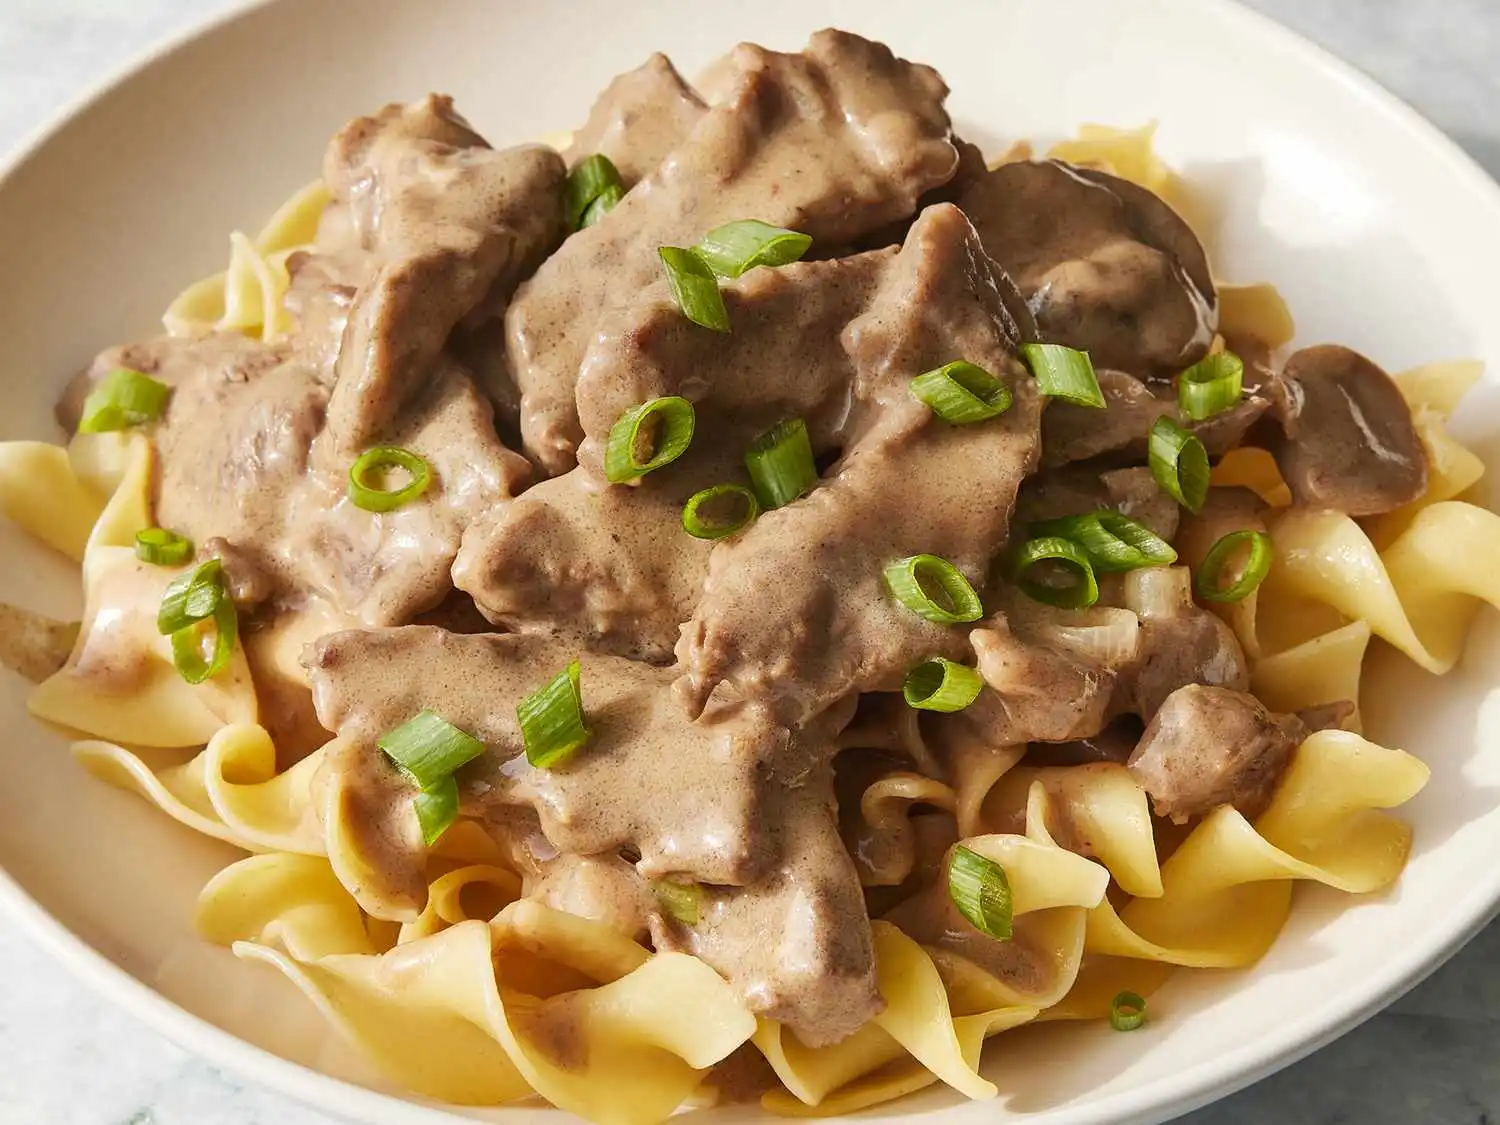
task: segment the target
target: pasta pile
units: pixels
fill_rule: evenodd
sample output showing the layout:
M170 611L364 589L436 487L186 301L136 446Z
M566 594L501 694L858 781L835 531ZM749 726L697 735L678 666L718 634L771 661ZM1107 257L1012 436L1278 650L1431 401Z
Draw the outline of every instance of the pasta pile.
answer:
M96 690L101 622L154 611L172 571L140 563L131 549L136 532L151 526L152 444L140 435L81 434L65 448L32 441L0 444L0 510L81 566L86 605L77 645L29 699L36 717L83 735L72 752L94 776L138 793L180 823L248 852L202 889L195 921L205 938L282 972L395 1083L428 1097L474 1106L538 1097L603 1125L654 1125L682 1105L715 1100L714 1067L739 1051L758 1050L779 1081L761 1100L766 1110L799 1117L847 1113L941 1082L971 1099L998 1094L979 1064L986 1040L1033 1020L1100 1019L1123 988L1149 996L1175 967L1250 966L1275 942L1300 879L1363 895L1391 886L1408 858L1411 830L1386 812L1416 795L1429 775L1422 761L1346 730L1319 731L1300 745L1268 809L1252 822L1227 805L1200 820L1164 859L1143 789L1121 765L1038 768L1019 764L1025 748L949 746L952 785L905 771L888 771L865 788L859 814L883 864L875 882L898 883L915 861L914 806L952 813L963 845L1003 866L1013 893L1012 956L1036 967L1022 988L949 949L922 946L887 919L873 922L883 1013L846 1041L814 1050L774 1022L757 1019L709 966L682 953L656 953L605 926L525 899L521 879L479 825L461 820L432 850L426 910L402 926L366 917L348 891L365 862L318 770L334 744L288 762L259 724L256 684L242 646L227 673L192 687L174 671L168 638L110 657L148 670L145 687L122 696ZM1372 522L1295 507L1269 456L1239 449L1215 468L1214 483L1249 485L1271 504L1275 567L1255 595L1221 609L1253 663L1253 691L1279 712L1358 696L1361 665L1373 635L1435 674L1451 670L1481 604L1500 605L1500 569L1466 564L1476 557L1500 558L1500 517L1464 500L1483 468L1443 425L1480 366L1447 362L1398 375L1430 457L1432 485L1423 500ZM286 257L312 240L327 194L317 183L294 195L255 240L236 233L228 270L189 287L166 313L170 332L232 329L272 339L285 331ZM1150 150L1151 131L1088 130L1053 154L1110 169L1174 198L1182 188ZM1276 347L1293 335L1287 309L1270 286L1223 287L1223 320ZM298 655L317 624L252 637L260 666L301 682ZM932 754L912 713L900 747L918 761ZM180 751L180 763L163 768L146 751Z

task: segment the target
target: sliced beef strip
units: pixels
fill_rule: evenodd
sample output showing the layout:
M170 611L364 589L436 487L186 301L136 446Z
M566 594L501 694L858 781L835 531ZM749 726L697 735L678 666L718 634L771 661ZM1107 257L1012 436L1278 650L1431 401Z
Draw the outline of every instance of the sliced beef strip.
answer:
M562 191L565 169L560 156L541 145L494 151L454 113L450 99L432 95L409 106L390 105L374 116L355 120L333 140L325 160L325 176L333 196L332 211L347 214L348 224L325 224L325 231L338 230L357 245L323 246L337 257L366 256L353 267L360 276L336 363L336 385L329 409L329 430L340 453L355 454L399 424L403 409L427 387L432 365L455 326L486 302L504 301L563 237Z
M702 440L743 449L760 433L789 416L805 420L816 454L842 447L851 421L850 397L855 378L854 361L840 339L845 328L864 312L895 264L895 250L882 250L840 259L804 262L774 269L756 269L721 288L734 331L726 336L706 331L683 318L663 280L647 287L633 303L602 315L580 371L577 387L577 408L585 438L578 450L579 463L602 480L604 449L610 429L627 409L658 396L680 395L695 403ZM698 456L696 446L685 457Z
M451 569L466 528L523 487L530 472L525 459L505 448L495 433L491 406L464 369L442 354L430 363L426 387L406 408L384 439L421 456L431 467L432 482L421 496L390 512L374 513L359 508L347 497L349 460L337 450L335 435L326 432L314 442L311 474L300 492L288 526L289 549L300 562L305 583L370 626L405 624L441 603L453 589Z
M1427 489L1428 464L1407 404L1393 380L1377 365L1350 349L1335 344L1305 348L1291 355L1282 373L1284 392L1276 406L1283 433L1272 438L1272 452L1298 504L1328 508L1353 516L1378 515L1420 498Z
M741 890L707 889L698 924L689 927L658 916L652 923L655 948L689 952L717 969L742 991L758 1015L787 1024L808 1047L832 1045L858 1030L885 1006L875 986L873 940L858 875L837 831L831 782L825 768L797 790L790 801L784 864L767 878Z
M1247 692L1216 686L1189 683L1172 693L1153 716L1127 766L1150 795L1156 813L1180 823L1229 803L1251 819L1265 810L1291 753L1309 733L1298 717L1271 713Z
M835 734L854 712L852 698L797 734L748 713L691 723L670 698L671 673L534 635L453 635L435 627L412 626L396 629L339 632L318 640L307 657L319 719L338 735L327 784L338 793L379 793L379 799L345 800L346 827L376 861L367 873L360 902L389 914L419 909L423 848L410 829L409 792L376 744L379 738L426 707L487 743L487 753L460 773L463 806L469 814L507 817L515 805L535 811L547 839L565 855L607 857L628 849L640 878L681 877L719 886L707 889L708 908L700 927L669 929L657 912L651 923L662 945L694 948L743 987L751 1004L784 1020L809 1043L833 1042L856 1028L880 1007L873 983L873 956L859 884L833 823L829 775ZM591 739L569 762L548 771L527 764L515 714L517 701L577 657L581 662L581 691Z
M1076 465L1040 473L1028 479L1021 490L1017 506L1017 521L1026 524L1084 514L1106 508L1113 509L1141 523L1169 542L1176 537L1180 515L1178 504L1160 489L1149 469L1144 467L1099 471L1086 466ZM1047 416L1056 407L1048 407Z
M1059 161L1021 162L1002 164L962 193L958 202L974 222L990 255L1014 278L1030 304L1043 338L1089 351L1096 366L1143 374L1172 374L1207 354L1217 322L1216 297L1201 245L1183 221L1152 193L1106 173L1072 167Z
M650 475L636 488L608 485L581 467L541 482L511 500L500 503L467 529L453 572L455 585L473 595L483 614L508 629L578 638L590 647L654 663L670 663L682 623L690 617L702 588L713 543L687 535L682 526L682 506L693 493L718 481L744 479L738 458L700 456L696 453Z
M627 190L650 173L691 133L708 109L663 53L654 53L640 67L617 76L598 97L585 124L575 134L564 157L569 166L575 166L583 157L597 153L608 157L619 172Z
M887 561L926 551L948 559L978 585L1007 533L1016 489L1037 458L1040 406L1033 383L1014 355L1015 326L1005 309L996 276L961 212L947 204L924 211L879 295L843 335L856 366L851 444L830 478L802 500L762 515L744 534L715 548L703 597L677 646L682 699L696 715L719 690L717 702L728 705L754 701L794 725L852 691L893 690L912 665L929 656L962 651L963 634L925 621L898 604L883 587L882 572ZM938 420L909 393L910 377L960 355L994 373L1014 392L1014 406L1000 417L979 425L951 426Z
M789 56L742 44L732 55L737 76L732 94L711 109L686 141L598 224L572 236L521 289L507 315L512 366L522 395L522 431L529 454L554 475L571 468L581 434L573 398L578 371L602 310L628 301L661 276L659 246L690 245L715 225L750 216L812 235L816 245L844 246L883 224L913 212L922 194L952 177L958 160L942 105L947 89L934 71L899 60L885 47L846 33L825 30L814 35L804 53Z
M1173 384L1143 381L1125 373L1106 369L1098 372L1100 386L1107 404L1104 411L1059 400L1051 403L1044 419L1043 465L1049 468L1114 454L1119 459L1141 462L1147 458L1149 433L1159 417L1166 415L1182 424L1203 442L1210 457L1220 456L1241 443L1249 432L1268 412L1279 395L1276 376L1246 363L1244 395L1236 405L1198 422L1184 422Z

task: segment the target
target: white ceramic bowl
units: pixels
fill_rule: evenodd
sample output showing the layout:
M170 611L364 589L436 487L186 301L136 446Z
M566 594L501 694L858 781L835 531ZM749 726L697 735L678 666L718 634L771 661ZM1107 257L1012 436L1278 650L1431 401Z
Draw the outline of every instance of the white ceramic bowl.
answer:
M41 139L0 182L0 303L7 325L2 438L51 436L50 404L63 378L104 344L151 332L167 300L184 282L222 266L229 229L252 225L316 170L324 141L348 116L432 89L446 90L496 144L530 139L579 122L605 79L663 48L689 72L740 38L794 50L815 27L837 24L886 40L901 54L937 65L953 88L951 108L963 134L990 147L1020 135L1058 136L1081 121L1133 124L1159 118L1161 152L1212 198L1220 220L1210 239L1222 277L1278 282L1297 314L1301 341L1345 341L1393 368L1454 356L1500 359L1500 189L1437 132L1372 84L1287 32L1221 0L952 0L760 0L746 5L598 0L279 0L214 26L118 80ZM1368 901L1300 888L1293 921L1264 962L1245 972L1182 972L1152 1005L1159 1017L1142 1034L1114 1035L1105 1027L1042 1027L1008 1035L991 1053L1009 1096L1001 1105L961 1103L938 1088L875 1112L959 1125L1021 1119L1040 1125L1161 1121L1254 1080L1352 1027L1436 967L1493 914L1500 903L1500 693L1500 627L1485 614L1461 670L1437 682L1384 651L1373 654L1364 701L1373 734L1430 762L1432 783L1404 812L1417 829L1413 861L1392 894ZM551 1117L545 1110L448 1111L325 1076L370 1080L280 977L197 941L188 924L196 890L232 853L174 824L141 801L91 780L24 712L22 683L0 680L0 900L79 975L162 1031L217 1063L328 1111L379 1125L433 1125L456 1116L521 1122ZM0 527L0 576L8 598L59 614L77 611L74 573L8 526ZM1500 380L1494 376L1468 399L1456 426L1496 468ZM758 1116L753 1106L713 1112L723 1122Z

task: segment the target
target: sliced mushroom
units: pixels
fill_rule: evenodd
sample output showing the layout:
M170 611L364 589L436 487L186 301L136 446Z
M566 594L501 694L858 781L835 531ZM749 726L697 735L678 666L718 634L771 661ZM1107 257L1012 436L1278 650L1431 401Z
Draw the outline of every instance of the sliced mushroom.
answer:
M1250 694L1222 687L1190 683L1171 694L1150 721L1127 765L1150 795L1156 813L1180 823L1229 803L1249 818L1258 815L1268 804L1290 754L1307 734L1307 728L1297 716L1272 714Z
M1359 516L1380 514L1420 498L1427 488L1428 464L1407 403L1389 375L1364 356L1340 345L1321 345L1300 350L1290 357L1282 374L1282 393L1278 396L1277 411L1283 433L1272 438L1273 454L1297 502Z
M1042 338L1089 351L1096 365L1145 374L1171 374L1205 355L1212 340L1217 320L1215 292L1202 246L1183 220L1153 193L1112 175L1053 161L1005 163L965 188L958 201L979 231L987 252L1013 277L1033 309Z

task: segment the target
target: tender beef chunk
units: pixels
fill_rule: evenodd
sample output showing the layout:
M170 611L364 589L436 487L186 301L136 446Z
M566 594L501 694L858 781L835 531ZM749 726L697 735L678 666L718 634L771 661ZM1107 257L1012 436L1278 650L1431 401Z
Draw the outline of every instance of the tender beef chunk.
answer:
M1279 394L1276 377L1246 364L1244 397L1232 407L1199 422L1183 422L1174 386L1164 383L1148 383L1122 372L1105 369L1097 374L1107 405L1105 411L1061 401L1051 402L1044 419L1043 466L1057 466L1108 455L1139 462L1146 460L1149 434L1159 417L1167 415L1187 426L1204 444L1210 456L1220 456L1241 443L1252 427L1270 410L1273 398Z
M682 623L690 617L703 585L713 543L687 535L682 528L682 506L694 491L743 472L720 458L686 460L647 476L637 488L607 485L582 468L542 482L494 508L467 530L453 570L455 585L468 592L491 621L513 630L576 637L595 648L656 663L670 663Z
M657 251L661 245L689 245L719 223L751 216L808 233L818 246L841 247L883 224L912 213L924 192L952 178L958 159L942 104L947 89L933 70L896 59L887 48L846 33L826 30L814 36L803 54L779 54L748 45L736 48L731 61L736 74L732 92L710 110L687 140L598 224L572 236L521 290L508 315L511 361L522 396L522 431L529 454L554 475L571 468L581 436L573 398L578 371L602 310L632 300L662 273Z
M705 103L681 77L666 56L656 52L639 68L617 76L598 97L584 126L576 132L564 158L571 167L584 157L596 153L606 155L618 170L627 189L653 171L691 133L706 112Z
M740 890L708 889L698 924L689 927L658 917L652 931L657 949L678 949L701 957L740 988L758 1015L790 1025L803 1043L814 1047L832 1044L855 1032L885 1006L875 987L873 941L858 875L837 831L831 785L824 769L794 794L789 809L785 853L789 860L768 878Z
M626 410L653 397L678 394L696 403L699 430L727 446L743 449L760 433L789 416L805 420L816 454L840 448L848 436L855 365L841 337L846 327L864 312L894 266L894 249L841 258L752 271L721 289L735 331L727 336L708 332L683 318L663 281L649 286L634 303L603 315L581 369L577 387L577 408L585 438L578 452L580 464L602 479L604 447L611 427ZM684 459L701 456L696 446Z
M1140 467L1098 472L1082 466L1071 466L1041 473L1029 478L1022 488L1017 507L1017 520L1026 524L1087 513L1106 508L1113 509L1143 524L1165 540L1171 541L1177 533L1180 511L1175 501L1161 490L1148 468Z
M503 302L557 243L563 234L562 189L565 169L557 153L538 145L495 152L454 113L450 99L431 96L409 106L391 105L372 117L357 119L334 139L325 161L325 175L334 197L333 208L348 215L347 230L365 256L336 365L336 386L329 409L329 428L341 453L357 453L398 424L403 409L427 387L432 364L455 326L487 300Z
M1355 517L1380 514L1420 498L1426 491L1428 475L1427 459L1403 396L1389 375L1365 357L1343 346L1325 345L1299 350L1289 359L1282 374L1286 389L1277 405L1283 433L1273 444L1273 454L1298 503L1333 509Z
M1168 696L1185 684L1202 683L1244 691L1249 687L1249 666L1230 626L1192 601L1191 573L1185 566L1141 569L1125 575L1125 606L1140 618L1140 660L1115 702L1117 710L1150 719Z
M978 583L1006 535L1016 490L1037 456L1040 409L1033 385L1013 353L1015 327L1000 298L997 279L962 213L948 204L924 211L879 295L843 335L856 366L851 444L829 479L804 499L763 515L747 532L715 548L703 597L676 650L684 673L678 687L693 714L702 711L717 690L724 705L750 701L766 705L785 722L797 723L853 691L891 690L922 657L962 650L962 635L915 616L890 597L881 580L885 562L923 551L941 555ZM1012 389L1016 401L1008 412L982 425L952 426L939 421L909 393L911 376L961 355L992 372Z
M1156 813L1180 823L1229 803L1249 818L1258 815L1269 802L1289 756L1307 734L1307 729L1298 717L1273 714L1246 692L1211 685L1191 684L1172 692L1152 718L1128 764L1151 798Z
M969 636L986 689L958 718L981 733L988 745L1001 746L1027 742L1069 742L1098 736L1109 721L1112 702L1140 658L1139 624L1135 615L1124 609L1098 607L1082 611L1061 610L1015 595L1006 602L1006 611L993 616Z
M488 752L459 775L466 811L505 817L514 805L534 810L548 841L568 855L601 856L628 849L642 878L674 876L712 884L702 923L689 929L652 919L661 947L691 948L740 984L753 1006L787 1022L809 1043L829 1043L853 1031L880 1007L873 981L873 954L859 884L833 824L830 767L835 735L853 714L852 698L797 734L749 713L691 722L670 697L671 672L613 657L578 652L576 645L534 636L456 635L428 626L336 633L318 640L307 657L319 719L339 736L326 780L368 862L360 901L387 914L420 906L422 859L421 843L402 830L409 813L399 776L375 745L379 737L427 707L484 741ZM575 658L581 659L582 698L592 739L568 762L550 770L526 763L514 704ZM610 897L626 902L621 917L635 918L637 903L611 863ZM559 875L558 895L580 887Z
M1073 167L1057 161L1004 163L961 194L959 204L972 219L990 255L1014 278L1032 307L1042 338L1089 351L1097 366L1142 374L1172 374L1203 356L1211 343L1216 323L1216 297L1202 247L1184 222L1152 193L1106 173Z
M298 494L288 527L291 552L299 559L304 579L311 587L371 626L404 624L443 601L453 588L451 571L465 528L524 485L529 470L523 458L505 448L495 433L491 406L463 369L442 355L431 363L425 389L407 406L385 440L418 454L431 466L432 482L420 497L390 512L374 513L358 508L347 496L348 461L335 452L333 435L325 433L314 443L314 471Z

